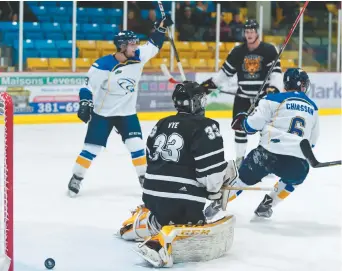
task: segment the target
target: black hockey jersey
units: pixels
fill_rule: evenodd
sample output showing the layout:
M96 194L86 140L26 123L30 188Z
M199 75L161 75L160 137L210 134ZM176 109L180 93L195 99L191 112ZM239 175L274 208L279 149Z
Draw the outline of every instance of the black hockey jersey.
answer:
M147 140L147 169L143 189L144 194L146 194L158 197L183 199L205 203L208 194L207 191L212 192L216 192L221 188L227 165L224 155L223 140L219 131L219 124L215 121L206 117L182 113L177 114L160 120L152 130Z
M263 83L269 70L277 56L278 52L274 46L268 43L260 42L260 44L254 51L250 51L245 43L234 48L228 56L221 69L228 77L232 77L237 72L238 84L238 92L241 97L249 98L253 97L258 93L259 89ZM282 89L282 81L280 61L279 59L271 74L270 78L266 87L274 87L281 91Z

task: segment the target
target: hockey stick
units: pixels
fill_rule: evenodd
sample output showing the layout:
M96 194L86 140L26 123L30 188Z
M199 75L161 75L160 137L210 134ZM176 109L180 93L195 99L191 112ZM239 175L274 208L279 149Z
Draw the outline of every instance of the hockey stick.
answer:
M180 60L175 44L170 30L168 26L167 29L169 37L171 44L172 47L175 53L176 60L177 62L177 66L179 70L183 81L186 81L186 79L184 71L181 63ZM166 17L164 9L162 2L163 1L158 1L159 8L162 16L162 18L164 18ZM163 72L163 69L162 70Z
M272 187L232 187L226 186L228 187L224 187L224 190L238 190L255 191L274 191L274 188Z
M247 112L248 115L250 115L255 108L256 102L259 98L262 93L265 86L268 80L281 55L284 50L294 31L297 25L309 2L310 1L306 1L304 4L304 5L297 17L285 40L281 47L279 52L277 56L269 70L263 83L259 90L257 95L256 95L255 99L250 107ZM236 119L235 122L230 126L234 126Z
M305 139L300 142L300 147L302 151L303 154L313 168L317 168L326 167L330 166L341 165L342 160L328 162L324 162L322 163L318 162L318 161L314 155L312 149L308 140L306 139Z

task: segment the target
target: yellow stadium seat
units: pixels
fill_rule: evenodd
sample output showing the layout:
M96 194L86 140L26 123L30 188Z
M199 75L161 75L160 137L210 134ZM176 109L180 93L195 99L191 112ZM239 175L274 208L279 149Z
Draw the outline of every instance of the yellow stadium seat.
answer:
M91 63L89 58L77 58L76 61L76 70L79 71L88 71L92 63Z
M247 16L248 10L247 8L239 8L240 14L241 15L245 17Z
M154 69L154 66L153 68L152 63L150 59L146 64L145 62L144 69L145 70L149 70Z
M170 51L166 50L161 50L157 55L156 57L159 58L170 58Z
M181 51L178 53L180 58L187 58L189 59L195 57L195 54L197 54L193 51Z
M103 56L110 55L114 53L114 51L110 49L103 49L101 52L101 56Z
M239 43L235 42L226 42L225 44L225 48L227 53L230 53L233 48L239 45Z
M171 47L171 43L169 41L165 41L163 44L163 46L161 50L165 50L169 51Z
M299 55L298 51L284 51L281 56L281 60L286 59L298 60Z
M58 72L64 72L71 71L71 64L70 59L66 58L50 58L49 61L49 66L51 70Z
M76 46L80 49L94 49L95 51L96 47L96 42L92 40L77 40L76 42Z
M278 45L282 44L284 41L284 37L282 36L264 36L263 39L264 42L271 43Z
M116 49L114 44L113 41L102 41L98 40L100 41L96 41L96 47L98 50L102 50L104 49L108 50L112 50L113 53Z
M190 59L189 62L190 66L195 70L199 70L208 69L208 64L206 59Z
M31 71L45 71L49 69L48 60L45 58L27 58L27 69Z
M215 52L211 51L205 51L207 52L200 51L196 53L196 58L200 58L209 59L215 57Z
M219 54L219 58L222 59L226 59L228 57L229 53L225 51L221 52L220 50Z
M189 51L191 50L190 43L188 42L177 41L176 43L175 41L175 45L177 49L177 51Z
M151 65L153 68L160 69L160 65L163 64L164 64L169 67L169 62L170 64L169 58L152 58L151 61Z
M208 62L208 67L212 69L213 71L215 67L215 59L209 59ZM225 60L226 59L219 59L219 69L221 68Z
M319 68L315 66L303 66L302 69L307 72L318 72L319 70Z
M224 12L223 14L223 18L224 22L229 24L232 20L233 18L233 16L231 12Z
M100 56L100 52L95 50L89 49L91 50L86 49L82 49L80 52L80 56L83 58L99 58Z
M296 67L295 63L293 59L281 59L281 67L285 69L292 68Z
M188 59L186 58L181 58L180 61L184 70L189 70L191 67ZM178 71L177 65L177 61L175 59L174 64L174 70L177 71Z
M216 42L208 42L207 45L208 43L208 48L211 50L215 51L216 49ZM222 42L220 42L219 45L219 51L226 51L225 44Z
M191 42L191 50L198 52L199 51L208 51L208 44L205 42Z

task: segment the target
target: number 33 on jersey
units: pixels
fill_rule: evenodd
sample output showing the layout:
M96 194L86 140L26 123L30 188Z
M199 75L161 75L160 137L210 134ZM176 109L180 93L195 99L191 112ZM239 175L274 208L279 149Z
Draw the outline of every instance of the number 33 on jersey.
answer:
M196 180L200 183L207 184L208 176L223 172L226 168L227 164L224 158L223 140L219 130L219 124L215 121L199 115L191 115L184 113L179 113L176 115L160 120L152 130L147 141L148 174L154 174L153 171L158 172L162 169L165 176L177 176L184 178Z

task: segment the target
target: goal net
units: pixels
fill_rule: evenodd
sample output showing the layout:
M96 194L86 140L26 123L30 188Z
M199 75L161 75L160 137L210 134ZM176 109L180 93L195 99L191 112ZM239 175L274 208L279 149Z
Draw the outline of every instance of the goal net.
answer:
M0 166L0 271L13 271L13 198L13 103L10 95L5 92L0 92Z

